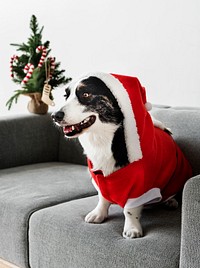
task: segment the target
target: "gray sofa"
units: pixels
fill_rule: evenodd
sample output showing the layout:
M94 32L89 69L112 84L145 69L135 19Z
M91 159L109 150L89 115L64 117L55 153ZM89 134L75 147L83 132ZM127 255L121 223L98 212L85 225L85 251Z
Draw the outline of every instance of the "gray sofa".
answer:
M64 139L62 134L54 125L49 115L40 116L32 115L9 117L1 117L0 122L0 259L0 267L14 267L12 263L21 268L108 268L173 268L177 267L186 268L200 268L200 115L200 109L178 108L169 108L154 108L152 114L172 129L174 137L191 163L193 168L194 177L187 182L183 191L182 205L177 210L171 211L165 209L160 205L145 209L142 216L142 223L144 230L144 237L132 240L126 240L121 236L124 219L121 207L113 205L110 210L110 217L102 224L88 224L84 222L84 217L97 204L97 195L92 185L86 165L86 161L78 141Z

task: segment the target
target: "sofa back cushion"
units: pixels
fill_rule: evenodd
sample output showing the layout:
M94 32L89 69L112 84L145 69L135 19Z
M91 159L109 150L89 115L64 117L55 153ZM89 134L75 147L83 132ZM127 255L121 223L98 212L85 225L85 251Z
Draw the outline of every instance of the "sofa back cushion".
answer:
M174 139L180 147L191 164L192 166L194 175L199 174L200 172L200 108L180 108L175 108L154 108L151 114L157 119L163 122L167 127L171 128L173 135Z
M59 161L63 162L67 162L77 164L85 165L87 164L86 157L83 152L83 149L78 139L69 139L65 137L64 137L63 133L60 133L59 150Z
M5 168L34 163L53 161L57 160L58 156L59 134L52 121L49 115L22 115L24 116L6 117L2 117L0 120L0 169Z

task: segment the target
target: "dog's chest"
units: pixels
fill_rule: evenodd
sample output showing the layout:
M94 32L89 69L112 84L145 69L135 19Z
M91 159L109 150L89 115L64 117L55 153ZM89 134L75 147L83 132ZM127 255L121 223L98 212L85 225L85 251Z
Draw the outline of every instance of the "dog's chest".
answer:
M93 165L93 171L100 170L103 172L104 176L106 176L110 174L116 170L115 164L116 162L113 156L113 154L111 148L112 144L112 140L107 139L103 137L97 137L87 133L85 134L80 136L79 139L81 144L84 149L84 152L86 155L91 161Z

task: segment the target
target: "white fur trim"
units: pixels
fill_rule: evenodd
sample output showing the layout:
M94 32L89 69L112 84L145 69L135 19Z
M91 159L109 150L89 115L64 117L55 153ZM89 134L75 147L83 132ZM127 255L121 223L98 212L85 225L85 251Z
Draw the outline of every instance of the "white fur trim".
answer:
M93 76L94 76L102 80L111 91L114 96L115 96L122 111L124 115L124 124L125 136L126 144L128 155L129 162L131 163L135 161L139 160L142 158L142 154L139 137L134 114L132 108L131 102L128 94L126 90L123 86L121 82L111 74L98 72L99 73L89 73L86 77Z
M161 201L162 197L159 188L153 188L151 189L142 195L137 198L134 198L128 199L125 205L125 208L132 208L147 204L156 203Z

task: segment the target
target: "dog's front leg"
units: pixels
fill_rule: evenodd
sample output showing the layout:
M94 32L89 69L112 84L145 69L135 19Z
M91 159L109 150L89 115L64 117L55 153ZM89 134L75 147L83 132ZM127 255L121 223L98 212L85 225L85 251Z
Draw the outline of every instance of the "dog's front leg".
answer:
M90 212L85 218L85 222L90 223L100 223L104 221L108 216L108 210L111 204L109 201L107 201L99 192L99 201L95 209Z
M124 208L125 222L123 233L123 237L128 238L137 238L142 236L143 235L142 228L140 222L141 213L143 206L139 206L139 207L128 209L129 208Z

